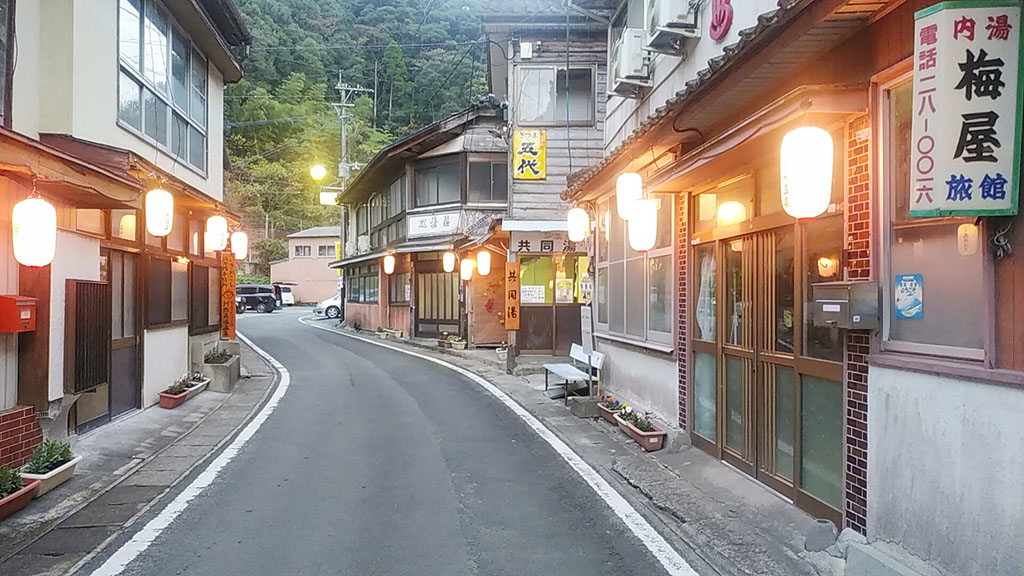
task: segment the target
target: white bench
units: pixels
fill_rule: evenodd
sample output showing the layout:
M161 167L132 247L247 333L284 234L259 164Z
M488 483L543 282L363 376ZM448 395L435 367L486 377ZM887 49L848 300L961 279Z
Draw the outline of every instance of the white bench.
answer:
M588 355L580 344L572 344L570 354L571 364L545 364L545 392L549 386L549 374L553 374L563 380L564 395L566 403L569 393L569 383L586 383L590 388L596 382L600 391L600 375L605 356L602 352L594 351Z

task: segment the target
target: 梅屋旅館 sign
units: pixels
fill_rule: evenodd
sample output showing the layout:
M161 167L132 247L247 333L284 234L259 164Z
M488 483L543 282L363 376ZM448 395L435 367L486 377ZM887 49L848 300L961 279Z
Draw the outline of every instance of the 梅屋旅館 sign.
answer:
M944 2L920 11L915 16L915 31L910 217L1007 215L1017 214L1021 137L1021 110L1024 105L1024 94L1021 90L1022 12L1020 1Z

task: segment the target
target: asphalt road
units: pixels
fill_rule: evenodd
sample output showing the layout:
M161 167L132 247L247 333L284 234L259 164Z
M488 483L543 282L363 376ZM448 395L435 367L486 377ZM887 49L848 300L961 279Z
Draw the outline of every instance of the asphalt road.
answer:
M664 575L664 569L584 481L511 411L474 383L436 364L297 323L300 309L267 315L245 314L239 318L239 329L289 370L292 384L274 413L210 486L125 569L124 574L211 576L352 574L360 576L481 575ZM94 567L119 546L117 542L86 568Z

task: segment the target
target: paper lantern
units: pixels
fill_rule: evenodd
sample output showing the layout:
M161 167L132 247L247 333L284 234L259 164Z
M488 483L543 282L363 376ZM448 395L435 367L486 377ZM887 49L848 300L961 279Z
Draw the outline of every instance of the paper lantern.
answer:
M579 242L583 241L590 226L589 216L586 210L582 208L576 207L569 210L567 215L568 233L569 240L573 242Z
M136 240L136 215L133 213L122 215L119 221L117 237L122 239L131 240Z
M645 252L654 247L657 234L657 221L658 201L654 199L639 199L633 205L632 213L628 225L628 234L630 247L634 250L640 252Z
M642 198L643 190L643 184L641 176L636 173L624 173L618 177L616 184L616 204L619 217L624 220L630 220L635 203Z
M13 250L15 258L20 264L30 267L43 267L52 263L55 254L57 219L55 208L48 202L38 197L31 197L17 203L12 209Z
M473 271L475 263L472 259L462 259L460 266L460 276L462 280L467 281L471 280L473 275Z
M832 138L828 132L820 128L805 126L790 131L783 139L781 149L781 197L784 210L790 215L800 220L813 218L825 212L830 202L832 182L834 148Z
M326 168L321 165L315 165L310 168L310 175L315 181L319 182L325 179L327 172Z
M746 208L742 203L735 201L729 201L719 205L717 213L717 225L721 227L745 221L747 219L746 214Z
M442 258L443 270L447 273L453 272L455 268L455 263L456 257L453 252L445 252Z
M480 276L486 276L489 274L491 266L491 253L486 249L482 249L477 255L477 270Z
M833 278L838 270L838 263L837 259L828 256L824 256L819 258L817 262L818 274L820 278Z
M221 216L212 216L207 220L206 229L207 251L220 251L226 248L229 237L228 228L228 224L225 218Z
M389 254L384 256L383 261L383 270L386 275L390 275L394 272L395 268L396 260L394 255Z
M241 231L231 234L231 242L232 252L234 253L236 260L243 260L247 257L248 247L248 238L246 233Z
M958 253L962 256L971 256L977 253L979 245L979 231L978 226L972 223L964 223L959 226L957 230L957 241Z
M162 189L153 189L147 192L145 200L146 220L146 227L149 234L156 237L165 237L172 231L174 212L174 199L172 194Z

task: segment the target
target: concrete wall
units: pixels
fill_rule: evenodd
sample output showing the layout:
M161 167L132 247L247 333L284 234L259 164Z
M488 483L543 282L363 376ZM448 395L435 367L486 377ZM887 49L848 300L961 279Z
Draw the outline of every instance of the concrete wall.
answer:
M1024 528L1024 492L1021 488L1024 466L1024 390L939 376L872 366L869 370L868 459L868 539L895 547L951 574L1020 574L1024 563L1024 548L1020 543Z
M606 354L602 375L601 389L603 395L612 395L618 400L646 411L650 411L660 420L673 427L678 425L678 379L676 362L672 355L600 338L596 338L598 351Z
M11 229L11 208L20 198L21 193L11 180L0 178L0 232L0 270L0 294L17 294L19 290L18 265L13 256ZM17 405L17 334L0 334L0 412Z
M189 371L189 338L187 326L144 331L144 366L142 400L143 408L159 402L158 394L169 386L175 379Z
M64 355L66 288L66 279L100 281L100 244L97 238L58 229L55 257L51 267L50 338L49 401L61 399L64 395Z

